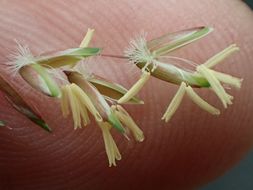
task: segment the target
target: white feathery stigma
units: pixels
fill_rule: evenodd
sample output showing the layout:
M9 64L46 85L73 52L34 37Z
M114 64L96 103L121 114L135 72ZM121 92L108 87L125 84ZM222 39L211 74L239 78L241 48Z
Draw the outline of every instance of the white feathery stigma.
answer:
M146 35L147 34L143 33L141 35L130 41L129 46L124 52L124 55L129 58L130 63L136 64L141 63L146 63L144 67L143 66L142 71L145 71L150 64L152 64L152 68L151 72L153 72L156 68L158 64L158 61L154 59L153 55L152 54L148 48L147 44Z
M7 64L10 70L15 74L23 67L25 66L36 62L34 57L29 48L27 45L22 45L18 42L16 40L17 46L17 50L9 56L9 60L10 60Z

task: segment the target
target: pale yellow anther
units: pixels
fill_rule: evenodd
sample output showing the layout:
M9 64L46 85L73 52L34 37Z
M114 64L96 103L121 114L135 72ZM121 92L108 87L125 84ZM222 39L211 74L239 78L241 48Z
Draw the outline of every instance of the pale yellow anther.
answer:
M93 29L88 28L88 30L85 36L79 46L80 48L84 48L89 46L90 41L91 41L95 30ZM76 65L76 63L68 66L70 66L70 68L74 68Z
M215 115L219 115L220 113L220 111L211 105L209 104L204 100L195 92L194 91L190 86L187 86L186 88L186 92L190 99L199 106L199 107L208 112Z
M226 58L230 56L232 54L240 50L240 48L235 44L233 44L231 45L219 53L214 56L204 63L204 64L207 68L211 68L213 67L222 61Z
M219 72L212 70L211 71L212 73L219 81L234 87L238 89L242 88L241 87L241 86L243 79L242 79L235 77L232 76L224 73Z
M109 166L109 167L113 166L111 165L116 166L116 160L121 160L121 155L115 142L110 132L111 126L109 123L105 122L98 122L99 125L102 131L105 147L106 153L108 158Z
M168 122L171 118L178 108L180 104L181 103L186 90L186 84L183 82L182 82L176 94L173 98L167 109L162 118L162 120L165 120L165 122Z
M146 83L150 77L150 72L146 71L144 71L141 76L139 80L128 90L128 92L117 101L120 104L122 104L127 102L137 94L142 88Z
M232 96L226 93L226 92L223 87L213 73L212 70L208 69L205 65L201 65L197 67L197 71L203 76L207 79L211 86L214 91L218 97L219 97L223 104L226 109L228 104L232 104Z
M135 139L135 140L140 142L144 141L144 135L142 131L137 125L132 118L122 106L118 105L117 106L113 106L111 107L113 112L114 112L117 117L123 124L125 126L131 131Z
M74 84L69 84L71 85L66 85L61 88L62 93L61 100L61 104L62 112L65 117L69 114L69 106L72 113L73 120L74 124L74 129L82 127L82 122L85 127L90 122L87 110L87 108L94 117L95 117L96 121L101 122L102 118L98 112L89 98L81 88Z
M67 86L63 86L61 89L62 93L61 92L61 97L60 99L62 112L64 117L68 117L66 116L69 115L69 110L68 101Z
M71 84L71 87L73 92L79 99L80 104L78 105L80 106L84 105L94 117L95 117L96 121L100 122L103 121L103 120L99 113L88 96L81 88L74 84Z
M71 109L74 125L74 129L81 127L81 118L80 113L82 109L86 109L87 108L78 106L78 100L74 94L73 93L71 89L70 85L67 85L63 86L61 90L62 90L61 105L63 116L65 116L66 117L69 113L69 104ZM84 122L84 124L85 126L87 122ZM88 116L89 115L85 116L87 118Z
M93 36L95 30L93 29L88 28L88 30L85 36L80 44L79 48L80 47L88 47L89 44Z
M80 108L78 104L79 103L77 98L75 94L73 92L71 88L71 86L67 86L68 96L69 94L68 98L69 96L69 101L72 113L74 125L74 129L77 129L79 126L81 129L81 123L80 112Z
M79 112L77 113L81 116L83 124L85 126L87 126L90 122L90 121L87 109L85 105L80 105L80 101L79 103L78 100L76 105L79 107ZM77 99L79 100L78 96Z

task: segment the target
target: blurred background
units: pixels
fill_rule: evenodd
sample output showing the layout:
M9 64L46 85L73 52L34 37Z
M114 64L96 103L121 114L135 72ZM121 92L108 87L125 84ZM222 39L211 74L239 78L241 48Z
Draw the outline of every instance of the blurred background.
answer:
M253 10L253 0L245 0L245 1Z
M200 190L253 190L253 151L250 151L252 152L248 154L246 158L241 161L236 167L226 173L224 176L204 187Z
M244 159L236 166L231 170L227 172L224 176L204 187L200 190L253 190L253 150L247 155L248 156ZM253 11L253 0L245 0L245 1L252 9Z

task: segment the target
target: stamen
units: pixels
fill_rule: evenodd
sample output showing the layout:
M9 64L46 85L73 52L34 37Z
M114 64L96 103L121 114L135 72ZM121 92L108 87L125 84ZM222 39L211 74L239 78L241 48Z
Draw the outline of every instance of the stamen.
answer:
M148 80L150 76L150 72L146 71L145 70L142 74L140 79L130 88L126 94L117 101L120 104L122 104L129 101L132 98L139 92L146 83Z
M71 82L77 85L89 98L93 105L96 109L105 122L106 121L107 121L120 132L124 134L126 132L125 131L120 122L115 115L111 113L110 107L102 95L95 86L93 86L90 82L85 79L85 76L77 72L73 71L64 71L66 75L68 78L69 82Z
M204 64L207 68L211 68L213 67L222 61L226 58L230 56L232 54L240 50L240 48L235 44L233 44L231 45L222 51L211 58L205 63Z
M108 158L109 163L109 167L114 166L116 166L116 160L121 160L121 155L115 142L110 132L111 126L109 123L105 122L98 122L99 126L101 127L104 141L106 153Z
M212 70L211 71L212 73L218 80L231 86L234 86L235 88L240 89L241 87L241 86L243 79L242 79L235 77L232 76L224 73L219 72Z
M93 36L95 30L93 29L88 28L88 30L85 36L80 44L79 48L80 47L81 48L89 47L88 46ZM77 62L74 63L68 66L70 66L70 68L74 68L76 66Z
M93 36L95 30L93 29L88 28L88 30L79 47L88 47L89 44Z
M83 125L86 126L90 122L87 110L88 109L98 122L102 122L102 118L94 106L89 98L85 93L85 92L80 89L81 88L74 84L70 84L72 85L66 85L61 88L62 92L61 103L62 112L65 117L69 114L69 103L71 109L74 125L74 129L82 127L81 124L81 117L82 119Z
M211 86L214 91L215 92L222 102L225 108L227 108L227 104L232 104L232 96L226 93L224 89L217 78L213 75L212 71L209 69L204 65L201 65L197 67L197 71L207 79Z
M86 107L83 106L81 110L80 108L80 113L82 120L84 126L87 126L90 122L89 115L88 117L88 112L86 108Z
M63 117L68 117L66 116L70 114L69 113L68 98L69 94L68 96L68 89L67 91L68 86L64 86L61 88L62 94L60 99L62 112L63 113Z
M187 94L193 102L197 104L199 107L208 112L215 115L219 115L220 113L220 111L211 105L209 104L204 100L195 92L194 91L191 87L192 86L187 86L186 88L186 92Z
M113 106L111 107L113 111L121 122L130 129L130 130L133 134L136 140L137 141L141 142L144 141L144 135L142 131L137 125L132 118L122 106L118 105L117 106Z
M74 129L80 128L82 127L81 125L80 110L80 106L77 104L79 103L77 98L73 92L71 88L71 86L67 86L67 88L70 105L72 112L73 119L74 123Z
M86 107L94 117L95 117L96 121L100 122L104 121L103 120L99 113L96 109L91 100L90 99L82 89L76 85L72 83L71 85L72 91L76 96L77 97L79 98L80 103L86 106Z
M162 120L165 120L165 122L168 122L171 118L175 112L178 108L180 104L182 101L183 97L185 93L186 88L186 84L183 82L182 82L176 94L173 98L170 104L167 109L162 118Z

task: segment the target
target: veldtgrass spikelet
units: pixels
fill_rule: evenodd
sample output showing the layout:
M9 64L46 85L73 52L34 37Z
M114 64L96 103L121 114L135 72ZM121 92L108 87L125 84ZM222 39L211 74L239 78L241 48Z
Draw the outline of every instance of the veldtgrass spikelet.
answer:
M205 78L208 82L210 85L209 89L210 87L214 91L222 102L224 107L227 108L227 106L232 104L233 96L229 95L225 90L221 83L221 82L235 87L239 89L241 86L242 79L237 78L230 75L215 71L209 68L213 67L223 60L228 56L229 56L233 53L238 51L239 49L236 45L232 45L230 46L214 56L207 61L207 62L196 67L197 72L195 73L196 77L198 75ZM219 115L220 111L216 108L212 106L205 101L199 96L198 96L196 92L195 93L189 84L187 87L184 87L188 96L190 97L190 99L203 109L210 113L215 115ZM178 98L177 94L176 94L172 101L163 118L167 118L166 122L171 117L168 117L168 114L172 115L174 110L168 109L172 106L175 105L173 100ZM183 90L181 89L181 91L185 91Z
M20 113L25 116L31 121L42 128L49 132L51 132L52 131L50 127L47 124L40 116L38 113L34 112L34 111L26 102L24 98L20 96L18 92L1 76L0 77L0 87L1 91L5 93L5 97L7 101L11 104L14 109L15 109Z
M32 54L27 46L22 46L22 45L18 43L17 53L14 53L14 54L10 56L10 60L7 64L12 73L17 74L15 73L19 73L26 82L36 89L47 95L54 97L59 97L60 95L60 91L58 86L54 79L51 77L46 68L38 64L37 65L36 59Z
M126 132L125 131L118 119L115 117L111 111L110 107L104 98L94 86L86 80L85 76L75 71L65 71L69 81L77 85L82 89L83 93L87 94L88 98L89 96L90 101L97 110L103 120L110 122L112 125L114 127L120 132L124 134Z
M51 69L63 67L68 65L73 67L76 63L83 59L87 57L92 56L99 54L100 50L99 48L91 48L87 47L93 35L94 30L89 29L79 48L73 48L62 51L58 51L53 53L36 56L33 55L28 47L29 46L23 46L17 42L17 52L16 52L9 56L10 61L7 65L11 72L15 74L19 72L22 77L33 87L45 94L54 97L60 97L60 90L57 84L54 80L50 75L47 69Z
M200 28L191 29L171 34L166 35L154 40L148 41L143 36L134 40L130 41L130 46L125 52L126 57L128 57L130 62L136 65L144 72L148 70L151 75L161 80L175 84L180 85L179 89L163 116L162 119L168 122L179 106L185 93L199 106L203 109L215 115L220 114L220 111L209 104L200 97L191 87L206 88L210 88L215 92L222 102L225 108L232 103L233 97L227 93L222 85L222 83L228 84L229 86L233 86L239 89L241 86L242 79L210 69L226 58L239 50L239 49L234 43L225 49L211 58L203 64L198 65L191 61L170 56L164 56L168 53L175 50L200 38L205 36L213 30L207 27L198 27ZM143 87L144 83L137 89L134 85L128 92L134 91L135 95ZM131 98L131 93L127 93L117 102L122 103L124 99ZM182 67L181 64L172 64L177 62L178 61L192 67L192 69Z
M125 51L125 56L129 59L130 63L134 64L142 70L144 76L147 71L153 76L165 81L180 85L183 82L193 86L207 86L210 84L202 77L198 76L194 76L192 73L168 63L164 63L159 60L159 58L168 53L186 45L205 36L210 33L214 29L207 27L198 27L190 29L181 31L170 34L165 35L159 38L149 41L145 40L145 35L130 41L129 47ZM119 103L123 103L134 95L136 95L149 79L147 76L144 81L142 80L143 76L118 102Z
M212 68L239 49L235 44L230 46L211 58L203 64L199 65L191 61L186 59L169 56L167 54L205 36L214 30L209 27L197 27L165 35L153 40L147 41L146 36L142 36L130 42L129 48L125 52L125 56L113 56L115 57L126 58L142 70L142 74L140 78L128 91L120 85L106 80L95 75L86 76L86 74L80 72L75 65L80 61L90 56L95 56L99 54L101 49L88 47L93 36L94 30L89 29L79 47L44 55L37 56L33 56L28 47L18 44L18 49L17 53L12 55L11 62L7 64L13 73L18 73L33 87L50 96L60 98L62 112L64 117L72 114L74 129L80 128L89 124L90 122L89 114L93 115L94 119L101 129L105 146L106 153L108 158L109 166L116 166L116 160L121 160L121 155L117 146L111 134L111 130L115 130L126 137L129 140L128 134L129 130L137 142L141 142L145 139L143 132L124 108L120 104L130 103L141 104L144 102L135 96L143 87L152 76L164 81L175 84L180 86L177 92L173 98L162 118L166 123L170 120L180 105L185 94L197 105L202 109L214 115L219 115L220 111L211 105L202 98L194 91L194 87L201 88L212 89L220 99L225 108L232 103L233 97L227 93L222 84L226 84L239 89L243 80L227 74L212 70ZM24 114L31 120L48 130L51 130L42 119L31 111L30 107L26 105L24 101L19 99L17 94L17 98L12 98L16 101L12 104L17 110ZM48 72L61 67L66 76L69 83L60 86L54 79L55 72ZM5 89L6 85L0 80L1 90L2 88L13 96L13 91L9 91ZM187 67L191 65L191 69L182 66L179 62L186 64ZM5 124L0 120L0 126Z
M80 126L80 113L83 108L82 104L77 101L80 101L79 95L84 94L88 96L86 101L94 107L101 117L101 120L95 119L98 124L102 130L105 143L106 151L109 161L109 165L116 165L115 160L121 157L118 150L116 145L110 133L111 128L114 128L128 139L126 128L130 129L130 130L137 141L141 142L145 139L142 131L136 124L132 118L127 112L124 108L119 105L114 105L110 107L108 103L105 100L96 87L92 85L86 77L86 76L76 71L64 71L68 79L72 84L64 87L63 86L62 106L63 115L67 115L69 112L68 108L65 102L69 99L70 101L71 108L74 122L74 126ZM74 93L75 97L71 94L70 90L67 94L65 88L70 88L68 87L75 84L75 88L79 87L79 93Z

